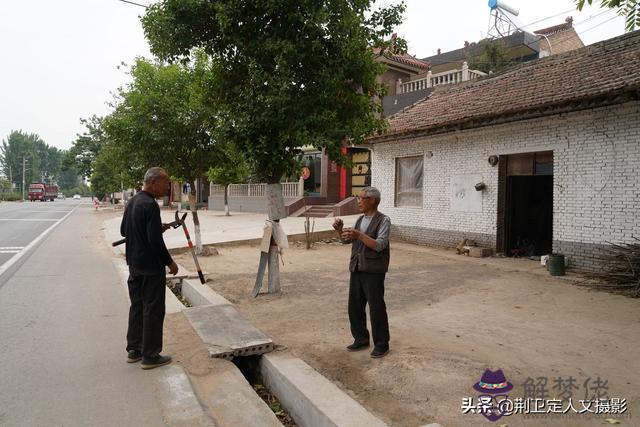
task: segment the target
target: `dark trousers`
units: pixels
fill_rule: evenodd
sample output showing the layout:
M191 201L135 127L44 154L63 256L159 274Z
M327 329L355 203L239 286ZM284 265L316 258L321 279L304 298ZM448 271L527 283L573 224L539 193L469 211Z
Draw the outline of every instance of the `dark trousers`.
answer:
M129 294L131 303L129 315L127 338L127 351L136 350L141 352L144 358L155 358L162 351L163 335L163 323L165 315L165 299L166 273L151 275L143 275L130 272L128 283Z
M352 334L356 343L369 343L369 332L367 328L366 313L365 309L367 302L369 305L369 312L370 316L373 342L375 347L381 349L388 349L389 345L389 331L388 320L384 298L384 287L385 273L352 272L350 278L350 287L348 305L348 310L351 329Z

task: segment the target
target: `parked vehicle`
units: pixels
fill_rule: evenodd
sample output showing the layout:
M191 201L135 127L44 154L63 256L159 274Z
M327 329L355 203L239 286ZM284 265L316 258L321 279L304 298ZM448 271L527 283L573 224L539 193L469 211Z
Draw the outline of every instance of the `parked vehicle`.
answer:
M28 194L29 200L32 201L38 200L41 201L46 201L48 200L53 201L58 197L59 187L55 184L47 184L39 182L37 183L33 183L29 185Z

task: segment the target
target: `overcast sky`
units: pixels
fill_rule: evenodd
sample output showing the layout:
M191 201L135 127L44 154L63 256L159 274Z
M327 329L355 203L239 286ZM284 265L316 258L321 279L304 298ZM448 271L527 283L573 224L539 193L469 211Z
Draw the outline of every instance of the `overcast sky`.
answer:
M13 129L39 134L47 144L68 149L78 133L84 131L78 119L96 114L103 115L109 112L108 101L112 99L111 93L129 79L123 70L117 68L121 62L130 63L137 56L151 57L139 20L143 8L115 0L0 0L0 139L5 139ZM420 58L433 55L439 47L444 51L461 48L465 40L476 41L486 36L489 20L488 0L460 0L456 1L408 0L405 21L397 32L408 40L410 53ZM525 25L553 15L559 16L525 28L531 30L564 22L566 16L573 15L576 28L586 45L624 33L624 19L595 6L578 13L572 0L508 0L510 5L520 10L519 25ZM380 4L398 3L394 0L380 0ZM134 0L148 5L150 0Z

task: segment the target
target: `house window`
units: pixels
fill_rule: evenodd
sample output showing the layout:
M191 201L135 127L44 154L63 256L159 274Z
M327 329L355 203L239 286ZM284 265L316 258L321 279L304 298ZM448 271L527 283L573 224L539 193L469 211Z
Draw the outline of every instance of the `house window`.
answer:
M396 173L395 204L396 207L423 207L423 167L424 163L423 156L396 158Z

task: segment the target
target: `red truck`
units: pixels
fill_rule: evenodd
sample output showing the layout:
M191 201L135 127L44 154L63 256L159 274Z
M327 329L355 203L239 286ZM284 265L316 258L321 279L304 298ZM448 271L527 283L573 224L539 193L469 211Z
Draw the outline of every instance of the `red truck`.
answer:
M54 201L58 194L59 190L58 186L55 184L33 183L29 185L28 194L30 202L36 200L45 201L49 200Z

